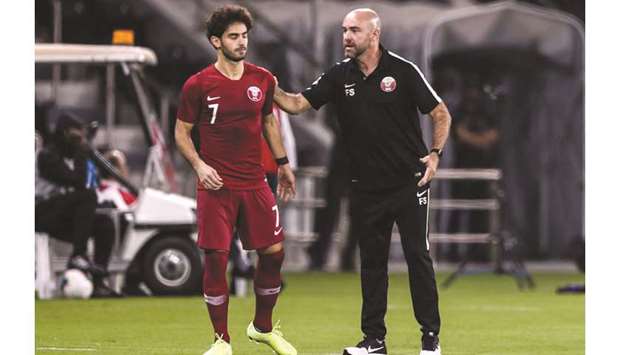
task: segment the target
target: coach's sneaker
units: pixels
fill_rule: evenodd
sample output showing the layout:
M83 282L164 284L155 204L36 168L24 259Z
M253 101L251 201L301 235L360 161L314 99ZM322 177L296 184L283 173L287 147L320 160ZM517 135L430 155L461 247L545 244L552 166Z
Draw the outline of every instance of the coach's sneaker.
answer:
M271 332L265 333L259 332L254 326L252 321L247 328L247 335L249 339L255 342L265 344L272 348L275 353L279 355L297 355L297 350L288 342L284 338L282 333L280 330L279 320L273 328Z
M219 336L217 336L217 340L212 345L209 350L204 353L203 355L232 355L232 348L230 344L224 340Z
M370 338L366 337L354 347L348 347L343 350L343 355L387 355L387 349L386 345L385 340Z
M441 352L439 344L439 337L432 332L427 333L429 334L423 334L422 339L422 349L419 355L441 355Z

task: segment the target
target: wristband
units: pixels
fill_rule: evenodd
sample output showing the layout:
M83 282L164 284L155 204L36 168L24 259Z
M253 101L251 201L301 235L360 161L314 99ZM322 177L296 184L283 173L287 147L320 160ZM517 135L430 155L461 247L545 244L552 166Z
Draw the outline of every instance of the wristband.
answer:
M287 156L283 156L285 157L275 159L276 164L279 166L284 165L289 163Z

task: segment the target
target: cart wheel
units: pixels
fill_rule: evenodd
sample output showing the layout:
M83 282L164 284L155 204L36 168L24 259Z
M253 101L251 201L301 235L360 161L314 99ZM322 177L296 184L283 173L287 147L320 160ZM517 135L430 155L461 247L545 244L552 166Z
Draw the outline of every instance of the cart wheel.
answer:
M152 292L159 295L174 295L189 294L197 292L201 287L202 265L198 249L192 241L186 238L176 237L168 237L153 242L146 251L143 262L144 281Z

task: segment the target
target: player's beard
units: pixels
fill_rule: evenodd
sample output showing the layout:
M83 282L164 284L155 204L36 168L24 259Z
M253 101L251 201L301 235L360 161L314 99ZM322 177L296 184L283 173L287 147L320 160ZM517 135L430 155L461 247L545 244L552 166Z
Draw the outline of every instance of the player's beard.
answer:
M246 56L247 52L246 48L244 53L243 51L243 54L237 54L237 51L233 50L234 51L229 51L226 47L222 46L221 48L223 56L227 59L234 62L238 62L244 60ZM238 50L242 49L241 48L240 46L237 50Z

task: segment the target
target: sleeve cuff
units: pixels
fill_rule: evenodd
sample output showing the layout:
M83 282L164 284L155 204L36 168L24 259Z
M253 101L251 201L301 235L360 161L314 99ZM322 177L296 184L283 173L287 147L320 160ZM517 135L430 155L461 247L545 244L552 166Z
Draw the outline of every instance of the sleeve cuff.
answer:
M308 101L313 108L313 109L318 110L319 110L322 105L312 98L308 91L303 91L302 94Z

